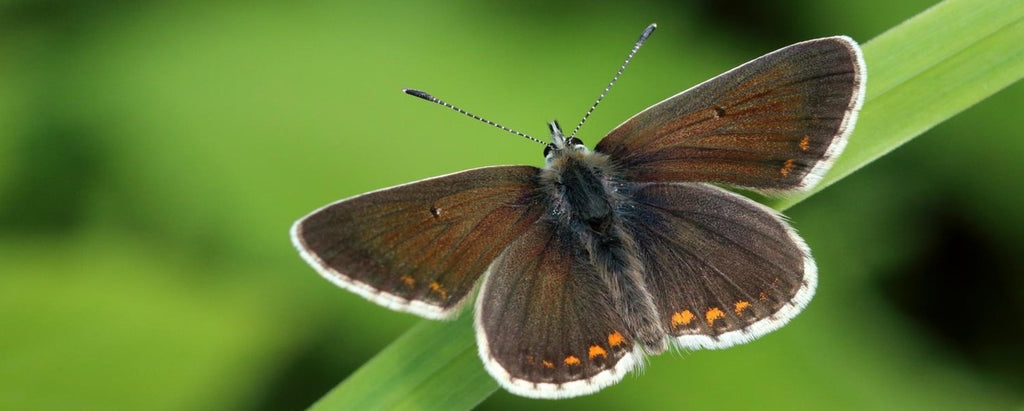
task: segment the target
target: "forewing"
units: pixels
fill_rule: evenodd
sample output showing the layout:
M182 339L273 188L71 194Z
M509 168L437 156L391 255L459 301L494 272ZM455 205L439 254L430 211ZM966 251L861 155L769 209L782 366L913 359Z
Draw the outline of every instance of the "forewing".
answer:
M512 244L492 265L477 301L475 323L479 352L487 370L509 391L519 395L540 398L564 398L591 393L620 380L636 363L638 354L634 352L634 343L618 313L614 311L608 286L587 260L575 236L558 230L554 224L542 220Z
M636 186L633 195L637 205L625 223L639 246L645 281L658 309L663 329L686 348L723 348L750 341L782 326L803 309L812 297L816 286L816 266L804 242L776 212L746 198L707 184L697 183L655 183Z
M291 231L293 242L305 259L325 278L374 302L399 311L406 311L429 318L446 318L456 314L489 264L515 239L539 218L541 209L535 199L537 168L526 166L501 166L475 169L372 192L330 204L297 221Z
M859 46L851 39L842 36L817 39L795 44L758 58L648 108L617 127L597 145L596 150L609 155L624 171L626 180L645 182L691 181L719 183L750 188L765 192L781 192L806 189L816 184L845 145L863 100L866 72Z

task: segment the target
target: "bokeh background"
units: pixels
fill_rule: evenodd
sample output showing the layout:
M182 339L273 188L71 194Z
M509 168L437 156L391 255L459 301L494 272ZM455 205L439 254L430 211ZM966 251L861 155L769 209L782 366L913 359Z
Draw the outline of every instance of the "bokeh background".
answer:
M293 251L286 232L292 221L325 203L381 187L487 164L542 164L541 147L400 93L402 87L420 88L509 126L546 139L546 120L574 124L604 86L643 27L656 20L660 27L581 134L589 144L638 110L767 51L813 37L844 33L864 42L932 5L929 0L672 2L617 3L573 2L338 2L62 1L6 1L0 4L0 409L293 409L306 407L420 319L382 309L319 278ZM670 354L651 359L645 371L593 396L558 402L526 400L500 391L481 405L484 409L630 407L806 409L1001 409L1024 405L1024 285L1021 111L1024 89L1017 83L787 212L818 257L821 284L813 304L790 325L752 344L722 351Z

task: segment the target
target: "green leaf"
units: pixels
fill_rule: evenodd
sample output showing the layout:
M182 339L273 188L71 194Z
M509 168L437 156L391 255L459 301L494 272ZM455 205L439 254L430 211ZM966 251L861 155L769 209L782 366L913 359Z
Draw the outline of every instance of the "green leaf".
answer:
M484 372L481 362L476 353L471 315L462 315L458 320L446 322L424 321L414 326L316 403L313 408L327 410L414 409L423 407L427 404L444 404L444 408L457 409L470 409L498 389L496 382Z
M866 43L863 48L868 71L868 89L864 106L848 147L819 185L809 192L768 202L776 209L784 210L848 175L947 119L1015 82L1024 75L1024 2L1017 0L974 1L970 0L949 0L935 6ZM415 326L312 406L315 410L422 408L471 409L497 390L497 384L485 371L476 353L471 314L467 312L460 319L449 322L425 321Z

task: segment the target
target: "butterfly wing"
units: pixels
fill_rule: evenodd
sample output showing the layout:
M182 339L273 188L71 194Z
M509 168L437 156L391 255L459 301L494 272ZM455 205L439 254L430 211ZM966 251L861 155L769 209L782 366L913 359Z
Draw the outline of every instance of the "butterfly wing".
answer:
M626 330L619 313L614 311L608 286L588 261L575 236L551 222L542 220L514 242L492 265L476 303L475 324L479 353L488 371L510 392L524 396L540 398L563 398L591 393L618 381L634 366L638 359L633 340Z
M291 233L293 242L307 262L327 279L372 301L398 311L406 311L428 318L447 318L456 314L489 264L514 240L540 217L541 209L535 201L537 168L528 166L501 166L475 169L385 189L336 202L313 212L294 223Z
M737 194L703 183L650 183L636 185L632 196L637 205L625 221L628 230L640 245L640 257L648 290L653 296L664 330L686 348L723 348L749 341L780 327L802 310L812 297L816 286L816 266L805 243L775 211Z
M795 44L765 55L658 103L631 118L616 128L596 146L596 150L609 155L625 171L625 180L642 182L681 181L711 182L750 188L765 192L781 192L805 189L815 185L845 145L863 100L866 72L859 46L848 37L829 37Z

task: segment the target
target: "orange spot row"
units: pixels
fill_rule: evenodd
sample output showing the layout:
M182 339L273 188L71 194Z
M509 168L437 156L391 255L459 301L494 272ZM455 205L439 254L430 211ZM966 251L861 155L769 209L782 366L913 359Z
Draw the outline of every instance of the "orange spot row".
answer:
M743 311L749 307L751 306L750 302L744 300L740 300L736 302L734 306L734 310L737 315L741 315Z
M404 275L399 279L404 283L409 287L412 288L415 286L415 279L409 276L405 275Z
M783 177L787 177L795 166L795 163L793 159L787 159L780 171L780 173Z
M624 337L618 332L616 331L608 335L608 342L611 347L615 347L620 345L624 343Z
M713 325L714 321L725 317L725 313L720 309L716 307L712 307L706 311L705 316L707 323L709 327Z
M768 290L767 290L760 292L758 297L760 301L765 302L768 300L769 294ZM777 287L780 281L781 280L777 277L776 277L772 280L771 285L773 287Z
M608 358L608 353L606 349L597 344L589 345L588 354L588 358L592 360L598 357ZM621 345L625 343L625 338L617 330L608 335L609 344L613 347ZM580 365L582 362L580 358L574 355L569 355L562 360L563 364L570 366ZM555 363L548 360L541 360L541 365L546 368L551 369L555 369ZM532 355L527 354L526 359L528 363L535 364L536 357Z
M801 141L799 143L799 147L802 151L806 151L805 152L809 150L809 143L810 137L805 135Z
M448 293L447 295L447 290L441 286L438 282L434 281L429 284L429 286L430 290L435 292L439 294L440 295L442 299L447 299Z
M696 316L689 310L682 310L684 311L674 313L671 318L671 324L673 328L677 327L681 325L688 325Z

